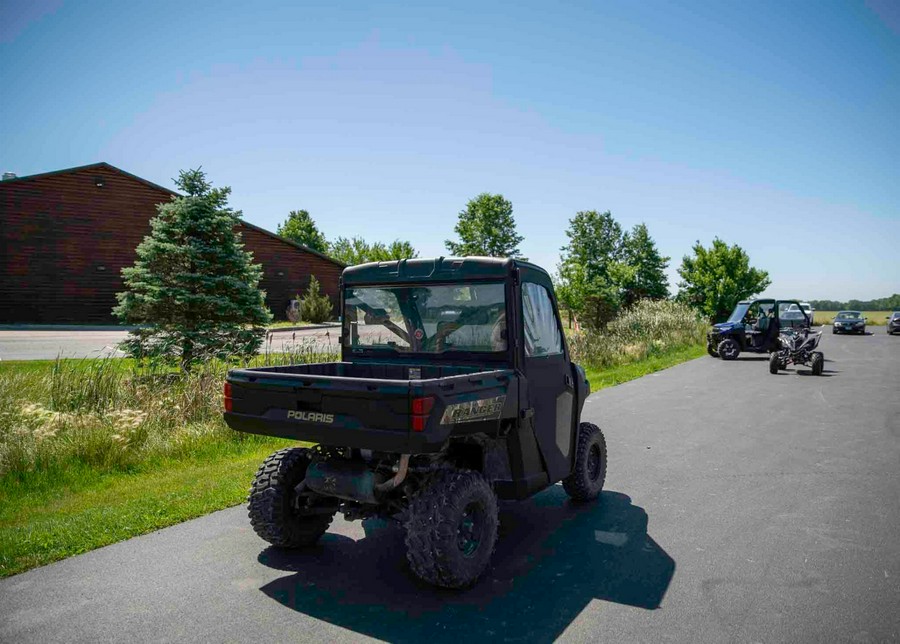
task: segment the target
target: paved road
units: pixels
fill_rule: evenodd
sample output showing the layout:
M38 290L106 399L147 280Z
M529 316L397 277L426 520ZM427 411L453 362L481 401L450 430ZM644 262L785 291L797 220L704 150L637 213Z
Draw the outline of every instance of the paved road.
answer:
M474 589L464 593L440 591L416 582L405 568L401 533L381 522L339 522L312 552L285 554L266 547L249 529L243 508L235 508L0 581L0 642L194 641L353 641L365 637L391 641L465 642L509 639L518 641L703 642L879 642L900 640L900 338L880 334L865 337L825 336L826 371L823 377L806 376L804 368L773 377L758 356L730 363L704 358L598 393L586 405L585 417L605 427L610 453L608 484L600 503L584 508L570 506L558 485L526 502L502 506L502 536L491 571Z
M16 330L0 329L0 360L21 360L54 359L58 356L72 358L95 357L109 355L125 355L116 351L117 344L126 338L127 332L113 328L103 330L64 330L60 329ZM272 338L269 351L283 351L292 345L313 342L322 346L330 345L337 349L338 327L324 329L313 329L293 331L276 331L271 334Z

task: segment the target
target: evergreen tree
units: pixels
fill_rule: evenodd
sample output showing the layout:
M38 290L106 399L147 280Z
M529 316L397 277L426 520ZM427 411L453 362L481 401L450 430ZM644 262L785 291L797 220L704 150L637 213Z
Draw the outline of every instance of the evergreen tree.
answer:
M323 254L328 252L328 244L324 235L320 232L307 210L296 210L290 212L284 224L279 224L276 230L277 234L309 248Z
M113 311L123 322L143 326L131 332L123 347L134 357L162 357L178 361L186 372L195 363L212 357L245 356L255 354L262 342L264 327L272 318L264 303L264 293L257 287L263 272L261 266L252 263L252 254L244 250L239 234L234 231L241 215L226 205L231 188L213 188L201 170L180 171L176 184L184 194L158 206L158 214L151 222L151 232L137 247L137 259L133 266L122 269L126 290L118 295L119 304Z
M465 210L461 211L454 230L459 236L458 243L448 239L444 244L453 255L460 256L519 257L520 253L518 246L525 239L517 233L513 212L512 203L499 194L482 193L468 202Z
M302 319L315 324L325 322L331 318L333 310L332 304L328 296L321 293L320 284L315 276L311 276L309 285L305 293L302 297L298 295L301 305L301 313Z
M624 235L622 244L623 260L626 266L622 282L622 296L624 305L629 306L641 299L663 299L669 297L668 280L664 271L668 265L670 258L661 256L645 224L641 223Z

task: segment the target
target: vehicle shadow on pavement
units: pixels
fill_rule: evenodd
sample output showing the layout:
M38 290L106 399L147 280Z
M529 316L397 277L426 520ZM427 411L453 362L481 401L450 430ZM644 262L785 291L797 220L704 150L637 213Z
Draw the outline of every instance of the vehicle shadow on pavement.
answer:
M358 633L389 641L474 641L499 638L509 640L550 641L557 638L593 598L648 609L658 608L675 572L675 561L647 534L648 516L626 494L604 491L598 503L582 506L570 503L559 485L554 486L528 501L501 505L500 536L491 566L476 586L462 591L438 589L416 579L407 567L402 530L393 524L371 519L363 524L367 537L359 541L327 533L319 546L305 551L286 551L267 547L258 560L269 567L294 573L261 587L262 592L289 608Z

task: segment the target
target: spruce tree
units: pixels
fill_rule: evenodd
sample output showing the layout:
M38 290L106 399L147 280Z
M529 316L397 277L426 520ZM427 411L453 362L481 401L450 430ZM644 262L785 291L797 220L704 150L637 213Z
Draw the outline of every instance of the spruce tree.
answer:
M201 170L180 171L176 184L184 194L158 206L158 214L151 222L151 232L137 247L137 259L133 265L122 270L126 290L118 295L119 304L113 313L125 323L139 325L122 345L133 357L159 357L178 362L186 372L197 362L214 357L249 356L258 351L271 315L264 303L265 294L258 287L263 267L252 263L252 254L244 250L240 235L235 230L241 215L227 206L230 187L213 188Z

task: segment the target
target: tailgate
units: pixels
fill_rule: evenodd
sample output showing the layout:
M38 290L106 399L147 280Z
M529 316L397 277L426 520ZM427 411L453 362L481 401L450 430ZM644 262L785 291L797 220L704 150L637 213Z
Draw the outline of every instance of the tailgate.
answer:
M233 430L318 443L331 446L357 448L396 453L423 453L440 451L452 431L492 433L498 431L500 418L515 417L517 402L515 386L509 387L514 377L512 370L497 370L422 380L399 380L292 373L246 369L230 371L227 380L231 387L230 410L225 412L225 421ZM422 409L414 403L423 398L429 399L423 423ZM444 416L449 406L456 415Z
M396 451L406 445L409 428L410 381L373 380L327 376L312 376L264 374L250 370L230 371L227 381L231 384L232 408L225 415L226 424L240 431L319 443L327 445Z

